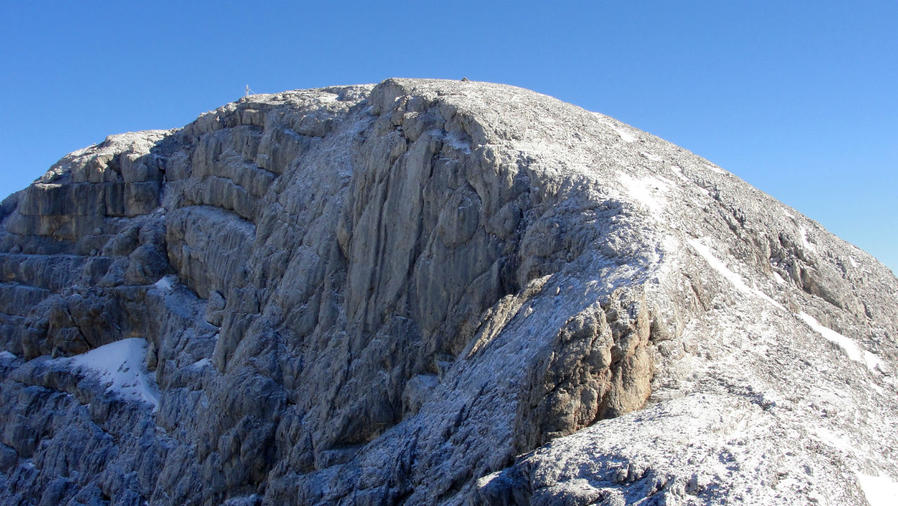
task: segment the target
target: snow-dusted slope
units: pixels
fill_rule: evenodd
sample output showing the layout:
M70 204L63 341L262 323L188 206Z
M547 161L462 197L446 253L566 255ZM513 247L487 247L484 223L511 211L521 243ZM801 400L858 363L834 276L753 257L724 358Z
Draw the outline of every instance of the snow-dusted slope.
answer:
M251 96L207 114L180 130L124 134L63 158L38 182L2 203L0 239L0 500L24 502L385 504L711 502L846 504L888 496L898 475L896 464L898 281L875 260L732 175L687 151L613 120L526 90L494 84L427 80L389 80L379 84Z
M85 353L66 359L57 359L63 362L67 362L73 368L89 375L95 375L100 382L108 385L107 391L129 399L145 402L154 408L158 407L158 396L154 379L148 376L144 366L147 345L145 340L138 338L127 338L95 348Z

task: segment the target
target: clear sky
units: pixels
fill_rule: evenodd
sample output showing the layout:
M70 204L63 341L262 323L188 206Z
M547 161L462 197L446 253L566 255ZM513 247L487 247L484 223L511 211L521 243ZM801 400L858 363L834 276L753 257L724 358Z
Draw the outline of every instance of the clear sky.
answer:
M431 77L501 82L529 88L610 116L693 150L823 224L827 229L868 251L898 272L898 1L749 1L419 2L199 2L27 2L0 0L0 191L4 196L25 186L67 152L101 141L108 133L183 126L200 113L241 97L247 84L256 92L382 81L388 77Z

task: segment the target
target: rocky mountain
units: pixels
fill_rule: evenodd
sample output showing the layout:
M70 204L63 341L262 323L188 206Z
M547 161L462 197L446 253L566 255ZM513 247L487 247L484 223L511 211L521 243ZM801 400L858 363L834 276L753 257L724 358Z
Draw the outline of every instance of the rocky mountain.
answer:
M64 157L34 184L2 201L0 220L0 502L8 504L544 504L873 503L898 489L898 282L888 269L812 221L693 153L609 118L527 90L487 83L391 79L382 83L250 96L203 115L182 129L122 134Z

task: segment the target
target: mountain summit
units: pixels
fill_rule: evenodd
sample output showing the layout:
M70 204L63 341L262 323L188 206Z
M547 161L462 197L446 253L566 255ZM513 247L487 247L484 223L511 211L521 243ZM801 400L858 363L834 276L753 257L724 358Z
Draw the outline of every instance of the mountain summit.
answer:
M467 81L389 79L383 83L249 96L203 115L182 129L122 134L64 157L34 184L2 201L0 221L0 502L23 504L700 504L728 502L858 504L898 491L898 281L887 268L802 215L684 149L609 118L521 88Z

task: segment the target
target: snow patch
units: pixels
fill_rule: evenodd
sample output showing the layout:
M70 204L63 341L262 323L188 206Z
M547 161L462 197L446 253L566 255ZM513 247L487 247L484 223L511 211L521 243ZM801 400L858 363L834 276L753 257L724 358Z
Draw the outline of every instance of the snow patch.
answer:
M720 174L725 174L726 172L718 167L715 166L710 164L704 164L705 167L713 172Z
M857 479L867 501L872 506L891 506L898 502L898 483L894 479L887 475L872 476L860 472L856 472Z
M822 442L836 449L846 452L851 452L855 447L848 438L845 437L822 427L817 427L813 429L813 434Z
M3 350L1 351L0 352L0 358L7 359L13 359L17 358L16 355L8 351L4 350Z
M477 487L482 488L486 486L501 475L501 471L496 471L481 477L477 481Z
M800 312L795 314L810 327L827 340L837 345L847 354L850 359L863 364L871 371L875 372L877 367L883 370L883 365L881 359L875 355L861 348L851 339L819 323L816 319L804 312Z
M659 156L651 153L645 152L640 152L640 155L647 159L651 161L658 162L662 161L662 157Z
M174 275L167 275L158 280L154 285L155 288L166 293L170 293L172 290L174 285L177 281L177 277Z
M101 381L107 385L107 392L114 392L125 398L145 402L152 405L154 411L158 408L159 400L158 389L155 382L149 375L145 369L144 362L147 346L146 340L142 338L128 338L99 347L82 354L60 360L69 362L73 368L98 376Z
M775 271L773 271L772 275L777 284L783 285L787 284L785 280L780 274Z
M451 133L445 137L445 139L448 145L455 149L463 152L467 154L471 153L470 143L462 140L452 133Z
M617 127L612 127L615 132L620 137L623 142L627 143L631 143L637 140L637 137L631 133Z
M211 360L208 358L204 358L195 362L189 366L192 369L202 369L211 365Z
M251 494L251 495L232 497L228 499L226 504L233 506L250 506L255 505L260 503L260 499L258 494Z
M800 233L800 237L803 247L807 250L816 253L817 251L816 246L808 240L808 235L807 231L804 227L800 227L799 231Z
M681 243L673 236L665 236L661 242L661 249L659 258L660 264L657 270L657 275L656 279L661 280L666 279L679 263L676 261L677 255L681 248Z
M626 193L645 207L654 215L659 215L666 205L665 193L669 190L669 185L655 177L649 176L642 178L636 178L624 173L619 173L619 179Z
M708 246L702 243L700 239L689 239L689 243L698 254L703 257L711 267L732 284L741 292L758 297L768 302L778 308L785 309L782 305L760 291L748 286L742 277L729 269L724 262L715 257Z
M681 167L680 167L676 165L671 165L670 168L671 170L677 178L683 181L688 181L688 179L684 174L682 171Z

